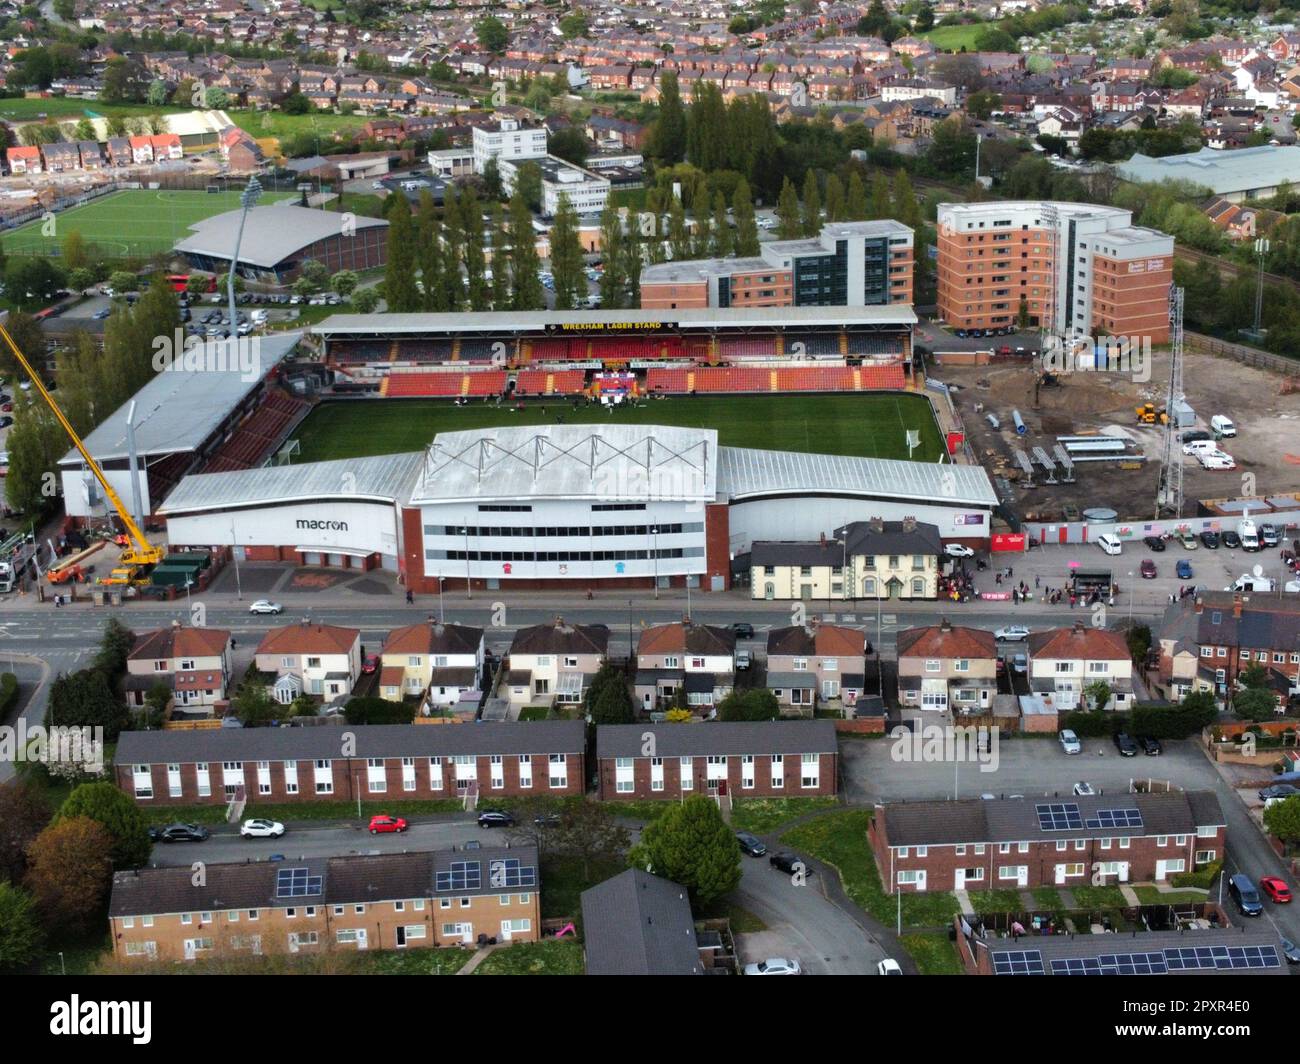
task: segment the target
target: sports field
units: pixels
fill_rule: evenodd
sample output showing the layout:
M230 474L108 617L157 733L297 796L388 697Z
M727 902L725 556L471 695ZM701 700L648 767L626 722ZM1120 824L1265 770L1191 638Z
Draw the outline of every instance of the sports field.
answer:
M239 208L240 191L213 193L183 190L123 190L56 214L53 235L44 235L45 223L38 220L4 235L3 242L5 254L58 255L65 235L73 229L80 231L86 243L99 248L108 257L143 256L167 250L188 233L191 225L213 215ZM264 204L293 197L293 192L266 192L260 202Z
M943 451L943 441L928 398L918 394L863 394L859 395L679 397L650 401L634 408L616 408L613 413L592 404L575 409L563 401L543 402L528 400L523 411L480 401L460 408L447 401L381 399L323 402L297 430L302 462L416 451L426 446L437 433L500 426L553 424L562 412L565 424L662 424L671 426L716 428L722 445L766 449L900 459L907 459L906 429L920 430L920 444L910 456L919 461L935 461Z

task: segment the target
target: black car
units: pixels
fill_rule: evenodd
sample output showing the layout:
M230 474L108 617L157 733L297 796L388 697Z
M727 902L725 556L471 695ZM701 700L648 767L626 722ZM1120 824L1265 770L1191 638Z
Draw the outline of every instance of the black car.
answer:
M515 818L507 812L485 811L478 815L477 823L480 828L511 827L515 825Z
M737 639L752 639L754 636L754 629L752 624L745 622L740 622L732 624L732 630Z
M1229 530L1225 530L1221 536L1221 541L1224 548L1231 549L1239 549L1241 546L1241 541L1239 536L1235 531Z
M199 842L204 841L210 837L209 831L202 826L191 824L176 823L162 828L151 828L149 832L151 841L168 843L177 842Z
M736 832L736 839L743 853L752 857L761 857L767 853L766 845L754 835L746 832Z
M783 852L770 856L769 861L770 866L788 874L808 873L807 865L796 854L789 852Z
M1209 549L1217 549L1220 545L1219 535L1213 531L1208 530L1201 533L1200 538L1203 545Z
M13 417L5 415L0 417L0 428L7 428L13 424Z
M1243 916L1256 917L1262 915L1263 906L1257 890L1249 877L1239 873L1230 878L1228 884L1230 896Z
M1300 793L1300 790L1289 784L1276 784L1262 789L1258 792L1259 800L1264 801L1275 798L1288 798Z
M1145 755L1150 756L1159 756L1162 752L1162 747L1158 739L1151 737L1139 737L1138 741Z
M1190 430L1182 434L1181 441L1183 444L1200 441L1208 441L1214 438L1211 432L1204 430Z
M1128 734L1121 732L1114 735L1114 742L1121 756L1130 757L1136 756L1138 752L1138 745Z
M1157 536L1146 536L1143 540L1144 544L1153 552L1164 552L1166 548L1165 544L1161 537Z
M1288 964L1300 964L1300 947L1285 937L1281 937L1280 942L1283 952Z

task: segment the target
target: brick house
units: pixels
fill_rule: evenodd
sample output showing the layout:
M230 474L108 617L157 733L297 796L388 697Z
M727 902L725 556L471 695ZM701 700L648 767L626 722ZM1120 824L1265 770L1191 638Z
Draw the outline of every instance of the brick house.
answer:
M348 950L425 948L473 944L480 934L503 941L534 941L541 933L537 847L524 846L309 858L292 861L207 864L204 877L195 877L190 868L149 868L115 873L108 917L114 954L117 961L170 962Z
M225 701L232 672L231 651L231 632L225 629L184 627L177 624L138 636L128 655L125 691L128 705L143 706L150 689L161 683L173 691L173 711L212 717L218 704Z
M1011 798L877 804L867 833L887 893L1022 888L1089 885L1098 872L1108 883L1161 882L1178 873L1196 870L1224 856L1227 824L1217 797L1209 791L1161 793L1077 796L1066 799Z
M660 725L652 731L654 756L647 755L646 725L613 725L597 727L598 797L602 800L633 799L679 799L690 794L729 795L734 797L831 796L837 793L838 741L832 721L723 722Z
M10 174L42 173L42 158L39 146L19 146L6 149L6 157Z
M819 698L823 701L841 700L844 705L854 705L863 692L865 681L865 639L861 631L839 626L813 623L810 627L796 626L770 630L767 640L767 687L773 691L782 707L811 715Z
M179 135L169 133L152 135L149 139L152 147L154 161L178 160L183 158L183 146Z
M304 622L269 630L256 649L254 663L259 671L276 676L272 694L279 703L287 705L301 694L320 696L326 700L351 693L361 670L360 629Z
M403 798L460 798L471 792L509 796L534 794L577 795L584 793L585 727L584 722L559 720L518 723L481 722L471 725L377 725L348 728L355 741L344 751L341 731L335 727L233 729L123 732L114 757L114 778L120 788L144 806L223 804L241 788L251 802L354 801L359 795L371 800L389 794Z
M484 634L483 629L459 625L427 622L392 630L381 652L379 697L394 701L418 697L426 715L431 708L456 704L464 691L478 690L484 658Z
M679 622L649 627L642 632L637 648L637 672L634 687L635 702L648 713L671 700L679 687L684 687L689 705L705 707L715 705L733 689L735 668L735 633L726 628Z
M80 153L75 143L58 143L46 144L41 147L45 171L51 173L74 171L81 169Z
M132 162L136 164L152 163L154 159L152 136L132 136L127 138L130 147Z
M683 886L634 867L582 892L580 900L582 914L585 967L586 975L704 975L704 965L688 893Z
M103 146L97 141L79 141L76 146L79 152L81 169L92 171L101 170L104 166Z
M1030 690L1034 693L1051 695L1059 711L1072 710L1082 703L1085 688L1092 682L1103 681L1110 686L1113 696L1106 709L1124 710L1130 708L1134 699L1131 656L1124 635L1118 632L1095 628L1078 622L1071 627L1031 633L1028 642Z
M517 632L511 645L506 680L509 701L513 705L549 705L553 702L573 704L582 702L584 689L605 661L610 631L603 625L566 624L561 617L553 623L524 628Z
M112 166L118 167L129 166L133 164L133 151L129 137L112 137L106 142L107 154Z
M944 712L988 710L997 691L997 646L992 631L952 625L945 619L940 625L906 629L897 634L899 702L903 705Z

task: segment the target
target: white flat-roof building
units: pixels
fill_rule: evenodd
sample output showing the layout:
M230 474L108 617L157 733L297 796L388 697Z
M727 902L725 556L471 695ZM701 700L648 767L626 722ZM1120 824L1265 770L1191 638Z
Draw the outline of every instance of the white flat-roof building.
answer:
M604 209L612 186L608 179L554 156L542 156L500 160L499 165L503 188L510 195L513 191L519 167L530 163L537 165L541 172L542 195L541 214L547 218L557 214L562 197L566 197L579 216L599 215Z
M1115 165L1119 175L1128 181L1150 183L1177 181L1201 187L1232 202L1274 196L1281 186L1300 184L1300 146L1263 145L1230 150L1203 148L1196 152L1160 157L1150 157L1139 153Z
M472 135L472 149L475 172L482 174L491 158L500 161L543 156L547 153L547 132L544 127L527 125L514 118L506 118L496 122L474 127Z

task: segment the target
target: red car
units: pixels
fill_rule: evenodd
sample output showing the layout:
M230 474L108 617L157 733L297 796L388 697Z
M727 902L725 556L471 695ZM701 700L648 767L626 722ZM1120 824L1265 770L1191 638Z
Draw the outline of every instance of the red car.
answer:
M408 827L407 821L403 818L386 815L377 815L371 818L369 825L370 834L387 833L398 833L406 831Z
M1143 578L1150 579L1157 577L1157 568L1155 562L1150 559L1143 559L1140 564L1140 574Z
M1288 886L1280 877L1266 876L1261 878L1259 885L1262 892L1274 902L1279 904L1290 903L1292 897Z
M365 658L362 667L363 674L373 674L379 668L380 659L378 655L370 655Z

